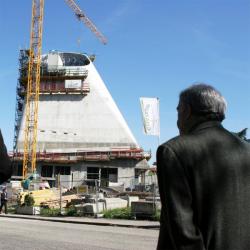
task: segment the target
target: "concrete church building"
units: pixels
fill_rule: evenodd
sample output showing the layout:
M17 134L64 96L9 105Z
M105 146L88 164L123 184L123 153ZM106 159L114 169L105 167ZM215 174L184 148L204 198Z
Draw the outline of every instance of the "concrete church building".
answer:
M141 149L94 65L93 58L84 54L53 51L43 56L41 70L40 90L38 120L37 149L37 172L54 187L59 173L68 189L81 184L84 179L99 179L102 186L121 185L125 188L133 186L135 177L142 176L149 167L147 161L151 157ZM20 76L17 86L17 97L14 144L15 160L15 167L12 179L20 179L22 174L22 163L24 143L25 101L27 78L28 52L21 49L20 56Z

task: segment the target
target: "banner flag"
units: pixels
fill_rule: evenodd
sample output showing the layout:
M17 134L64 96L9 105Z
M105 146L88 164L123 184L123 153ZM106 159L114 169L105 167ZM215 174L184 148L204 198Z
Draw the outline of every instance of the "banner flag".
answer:
M143 120L143 125L145 134L150 135L160 136L160 126L159 107L159 99L157 98L153 98L141 97L140 100L141 107Z

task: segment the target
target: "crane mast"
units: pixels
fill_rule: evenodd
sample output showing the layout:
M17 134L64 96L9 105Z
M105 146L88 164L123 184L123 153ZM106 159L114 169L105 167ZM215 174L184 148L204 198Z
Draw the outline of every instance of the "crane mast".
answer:
M23 178L26 178L28 173L33 173L36 169L36 156L37 136L38 114L39 91L40 89L40 74L41 56L42 40L43 20L44 4L44 0L33 0L32 5L32 15L30 37L29 61L28 68L27 94L26 93L25 118L24 141L23 166Z
M75 2L74 0L65 0L65 1L74 12L77 18L85 23L85 24L97 37L104 45L107 44L107 39L105 37L97 28L93 23L80 8Z
M38 109L40 86L40 74L41 58L42 40L43 22L44 4L44 0L32 0L32 16L30 36L30 44L29 55L28 72L27 89L26 87L27 95L26 93L25 114L24 137L23 167L23 179L27 178L27 175L35 172L36 168L36 156L37 138L38 116ZM85 24L98 38L103 44L107 44L107 40L104 36L78 6L74 0L65 0L68 5L74 12L79 20L82 20Z

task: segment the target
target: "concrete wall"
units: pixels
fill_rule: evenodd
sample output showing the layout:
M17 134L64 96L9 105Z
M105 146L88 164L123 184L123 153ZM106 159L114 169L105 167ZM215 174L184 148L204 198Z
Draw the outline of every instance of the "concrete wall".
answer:
M135 166L137 165L138 161L137 161L129 159L125 160L115 160L104 162L83 162L68 164L57 164L39 163L37 166L37 173L41 175L41 165L50 165L54 167L59 166L70 166L71 168L71 173L70 175L66 175L62 177L63 185L68 188L81 185L84 180L87 179L87 168L89 167L106 168L117 168L117 172L118 176L117 181L119 183L124 184L124 188L130 187L133 186L134 182L135 174ZM54 175L50 178L46 178L44 179L54 180L57 184L57 177L54 172Z
M134 179L134 168L128 168L122 167L118 169L118 181L119 183L123 183L125 188L130 187L131 187L132 180Z
M78 67L88 71L88 75L85 81L87 82L90 88L90 92L86 95L66 94L40 95L39 104L37 142L37 150L43 152L74 152L78 150L108 150L112 147L118 147L127 148L134 147L139 148L138 144L112 97L92 62L89 65ZM23 116L17 143L18 151L23 152L24 130L24 116Z
M72 186L78 186L82 184L82 180L86 179L87 177L87 166L83 163L79 164L77 164L72 166L71 171L71 172L73 176L73 181Z

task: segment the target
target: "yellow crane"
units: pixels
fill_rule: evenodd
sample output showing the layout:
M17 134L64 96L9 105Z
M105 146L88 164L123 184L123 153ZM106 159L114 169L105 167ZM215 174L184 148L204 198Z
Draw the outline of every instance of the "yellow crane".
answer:
M40 75L41 61L42 39L43 24L44 4L44 0L32 0L32 15L30 37L29 61L28 68L27 95L26 93L25 117L24 140L23 167L23 179L27 178L27 175L35 172L36 168L36 156L37 138L38 116L38 109L40 86ZM88 28L94 33L103 44L107 44L107 40L105 37L96 27L75 2L74 0L65 0L65 1L73 11L79 20L83 21Z
M32 18L30 36L29 62L28 69L28 76L27 87L25 117L24 143L23 164L23 178L26 178L28 173L33 173L36 168L36 152L37 138L38 106L39 98L40 76L41 55L42 41L43 20L44 4L44 0L33 0L32 5Z

